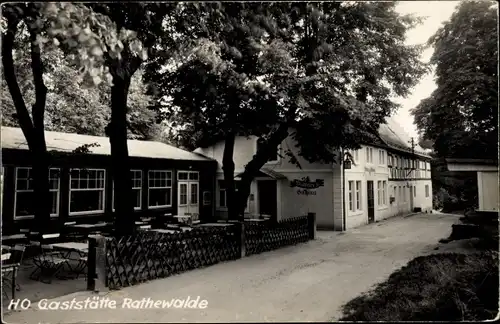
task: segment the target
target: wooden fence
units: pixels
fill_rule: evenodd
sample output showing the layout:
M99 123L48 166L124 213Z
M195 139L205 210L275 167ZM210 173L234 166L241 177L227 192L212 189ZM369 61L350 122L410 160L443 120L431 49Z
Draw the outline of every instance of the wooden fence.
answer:
M89 237L88 277L87 284L87 290L118 289L147 281L170 276L194 269L208 266L221 262L228 261L304 242L315 238L315 215L311 213L306 216L289 219L276 223L270 221L256 222L235 223L230 226L216 227L198 227L190 231L177 234L162 233L151 231L140 232L132 236L117 238L98 236Z

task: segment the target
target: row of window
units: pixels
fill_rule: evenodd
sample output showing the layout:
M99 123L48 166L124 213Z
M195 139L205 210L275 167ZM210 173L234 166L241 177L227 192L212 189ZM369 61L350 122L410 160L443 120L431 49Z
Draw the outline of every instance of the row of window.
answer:
M430 164L429 162L414 160L408 158L400 157L389 154L387 155L385 150L377 149L378 153L378 165L388 165L389 167L393 167L403 169L408 169L412 168L418 170L430 170ZM373 154L374 148L370 147L366 147L365 150L366 158L366 162L373 164L374 162ZM350 154L354 162L359 162L359 149L354 151L349 151Z
M82 214L103 213L105 209L105 169L71 169L69 183L69 215L75 215ZM32 168L18 167L16 171L15 194L15 218L33 217L34 213L34 191L32 173ZM172 171L162 170L148 170L148 208L172 207ZM189 200L189 204L198 204L198 183L199 177L198 172L178 171L178 177L180 193L179 206L188 205L187 186L190 185L191 196ZM53 168L48 171L52 204L51 215L55 216L59 215L60 186L60 169ZM134 195L134 206L136 210L142 208L143 174L142 170L131 170L132 188ZM114 192L112 198L113 211L115 209Z
M362 181L348 181L348 193L349 211L353 212L357 211L361 211L363 207L362 200ZM387 206L388 202L387 193L387 181L377 181L377 202L378 206ZM394 198L398 197L398 201L407 203L408 199L408 189L404 186L393 186L393 196ZM430 194L429 191L429 185L425 185L425 197L428 198ZM416 196L416 189L414 186L413 191L414 198Z

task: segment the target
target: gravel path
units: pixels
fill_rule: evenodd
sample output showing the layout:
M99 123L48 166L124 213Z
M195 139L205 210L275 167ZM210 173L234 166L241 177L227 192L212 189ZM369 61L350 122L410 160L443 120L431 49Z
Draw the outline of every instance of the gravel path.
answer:
M53 301L84 301L87 297L113 300L118 304L116 309L107 308L94 310L41 310L35 302L31 309L13 312L5 316L4 320L9 323L35 323L156 322L222 322L277 321L325 321L340 318L340 307L351 299L368 290L375 284L384 280L395 270L417 256L433 252L439 240L450 235L452 224L458 222L458 216L443 214L418 214L410 217L396 217L344 233L332 232L318 232L317 240L304 244L229 262L105 294L79 293L59 298ZM198 296L208 302L206 309L121 309L125 297L137 301L147 297L154 301L169 301L173 298L185 299L189 296L194 299Z

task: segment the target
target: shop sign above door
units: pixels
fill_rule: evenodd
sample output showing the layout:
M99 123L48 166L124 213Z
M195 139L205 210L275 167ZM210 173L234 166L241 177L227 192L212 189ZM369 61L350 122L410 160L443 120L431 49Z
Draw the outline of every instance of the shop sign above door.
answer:
M300 179L296 179L292 180L290 186L293 187L297 187L305 189L316 189L320 187L324 186L324 180L322 179L317 179L313 182L314 181L311 181L309 177L304 177Z
M292 180L290 186L292 187L296 187L301 188L304 190L298 189L296 194L301 195L305 195L307 196L312 195L316 195L316 189L320 187L324 186L324 180L322 179L316 179L315 181L311 181L308 177L304 177L300 179L296 179Z

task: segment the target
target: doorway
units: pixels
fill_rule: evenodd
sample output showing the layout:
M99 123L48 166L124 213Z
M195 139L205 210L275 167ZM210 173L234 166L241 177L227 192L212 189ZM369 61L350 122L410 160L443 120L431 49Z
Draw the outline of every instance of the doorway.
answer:
M178 171L178 191L177 189L178 196L178 215L195 214L199 214L199 177L198 172L184 171Z
M259 203L259 213L262 215L270 215L275 220L277 216L277 180L262 180L257 182L258 195Z
M372 181L367 181L367 198L368 218L368 223L372 223L375 221L374 214L374 182Z

